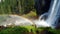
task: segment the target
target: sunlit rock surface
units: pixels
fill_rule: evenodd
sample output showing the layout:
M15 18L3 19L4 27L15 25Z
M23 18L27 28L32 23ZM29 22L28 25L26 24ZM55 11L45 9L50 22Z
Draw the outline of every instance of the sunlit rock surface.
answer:
M32 25L33 23L29 20L23 17L16 15L0 15L0 27L2 25L6 26L7 25L13 25L11 24L18 25L24 25L22 26L27 25Z

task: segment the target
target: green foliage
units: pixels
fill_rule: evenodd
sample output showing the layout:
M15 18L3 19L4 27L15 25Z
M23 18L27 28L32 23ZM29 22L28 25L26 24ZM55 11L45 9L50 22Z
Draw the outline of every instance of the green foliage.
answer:
M36 16L36 12L32 11L29 13L21 16L28 18L34 18Z
M42 27L36 28L33 26L14 26L16 27L11 27L5 28L0 31L0 34L29 34L29 32L34 32L32 33L37 34L36 31L38 30L40 34L42 32L40 31L48 30L48 31L53 33L54 34L60 34L60 30L53 29L49 27Z
M53 32L55 34L60 34L60 29L49 29L49 31Z
M60 29L53 29L50 27L40 27L36 30L40 31L47 30L55 34L60 34Z
M34 0L4 0L4 3L2 0L0 3L0 14L9 14L14 13L12 14L17 14L18 11L19 14L23 14L24 12L25 10L25 12L29 10L33 9L34 5L33 7L34 3Z
M29 31L26 29L26 28L18 26L12 28L11 27L6 29L3 29L1 32L0 30L0 34L25 34L25 33Z

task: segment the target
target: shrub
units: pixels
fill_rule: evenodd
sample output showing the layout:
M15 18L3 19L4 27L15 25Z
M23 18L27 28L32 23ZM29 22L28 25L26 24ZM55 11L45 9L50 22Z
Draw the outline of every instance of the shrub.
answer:
M16 26L16 27L4 29L5 30L0 31L0 34L27 34L28 30L25 28L24 27Z

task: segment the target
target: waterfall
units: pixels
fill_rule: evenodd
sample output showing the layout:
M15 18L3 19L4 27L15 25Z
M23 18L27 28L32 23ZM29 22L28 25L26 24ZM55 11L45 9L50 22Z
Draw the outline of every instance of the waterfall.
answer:
M57 17L59 10L58 12L60 5L60 0L54 0L53 4L50 9L49 11L50 13L46 21L48 23L53 27L54 26L55 28L54 24L57 20L58 16Z
M38 26L41 27L39 26L50 27L55 28L56 27L55 22L57 22L58 18L60 15L59 16L60 6L60 0L51 0L50 8L48 12L43 14L38 18L40 19L35 21L37 26Z

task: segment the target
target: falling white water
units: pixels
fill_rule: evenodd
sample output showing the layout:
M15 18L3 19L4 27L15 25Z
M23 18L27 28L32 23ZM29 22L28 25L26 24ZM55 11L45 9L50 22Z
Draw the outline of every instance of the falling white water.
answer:
M56 9L57 1L58 0L54 0L53 6L50 8L50 12L51 12L49 16L48 15L47 23L51 23L49 24L53 23L57 13L58 12L54 10L58 10Z
M47 19L46 22L48 23L53 27L55 27L54 24L57 20L58 16L57 15L59 11L58 11L60 7L60 0L54 0L53 6L50 8L50 14Z
M37 26L40 27L40 26L47 27L54 27L54 25L57 20L57 18L60 16L57 16L59 11L60 5L60 0L52 0L50 6L50 8L48 12L43 14L38 18L40 19L35 21ZM46 18L46 19L45 20L45 18Z

